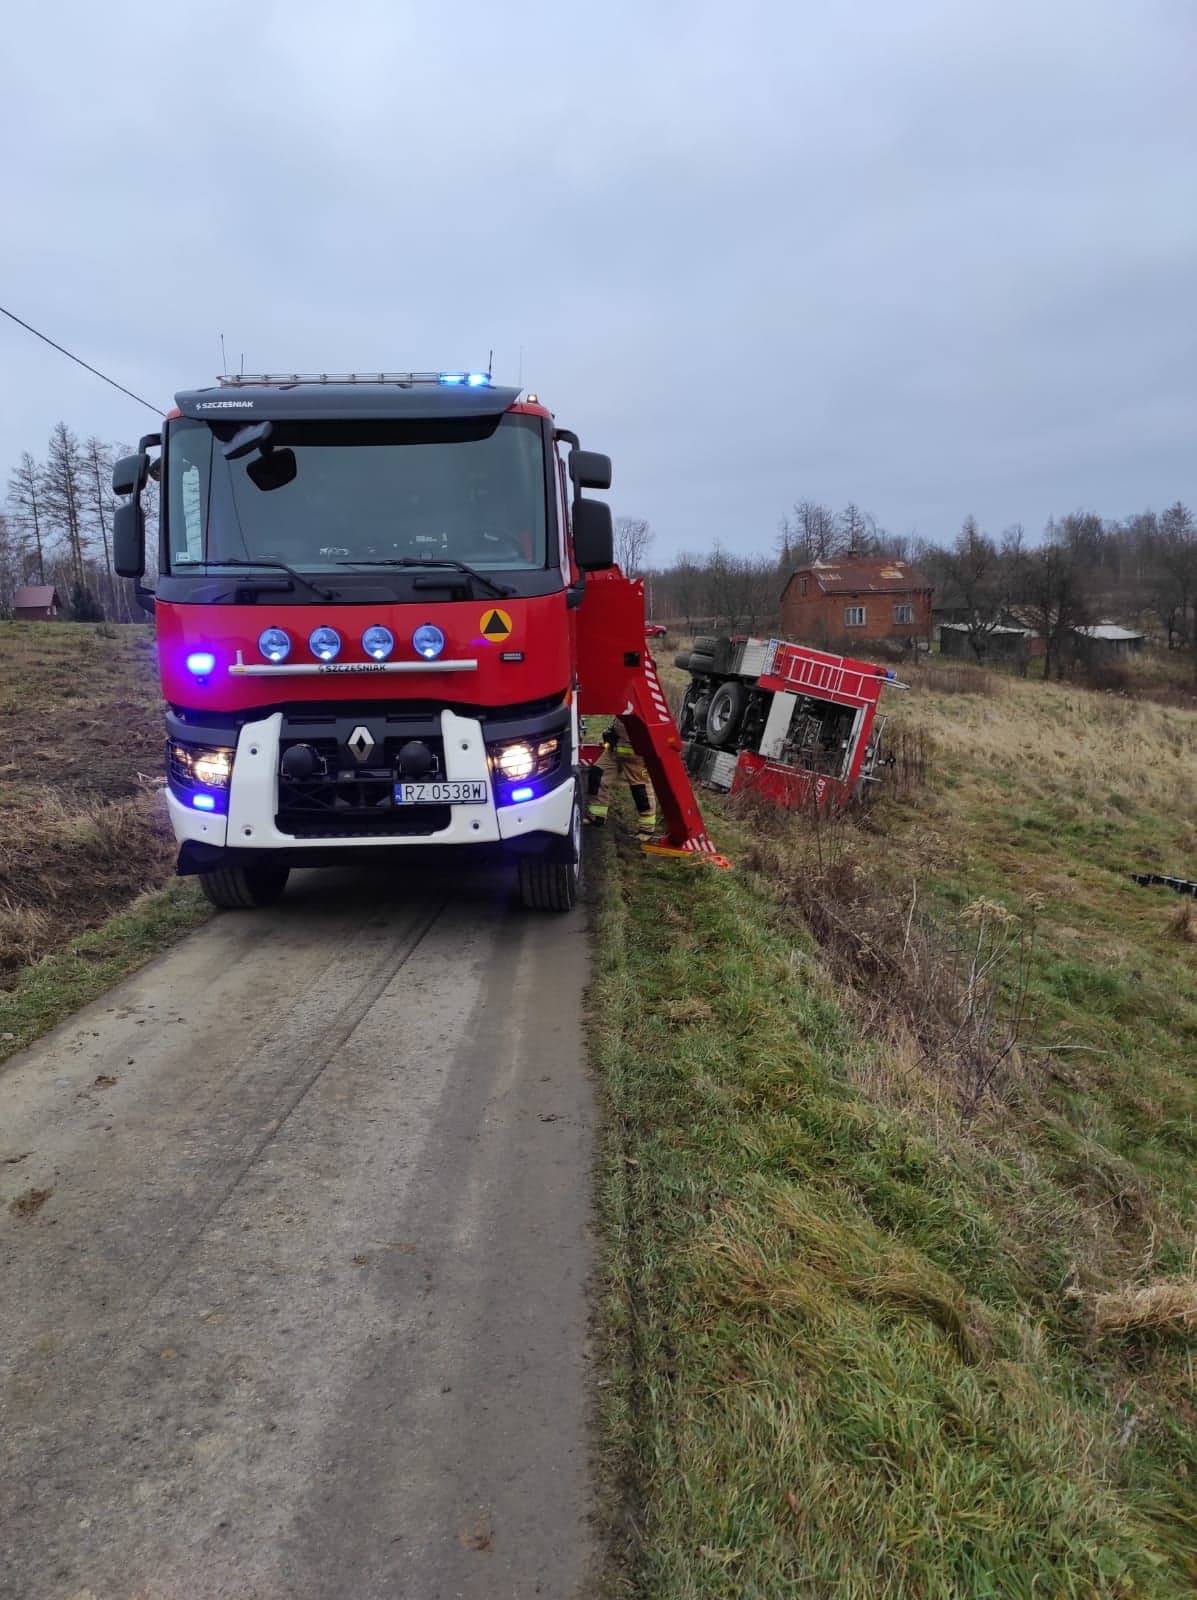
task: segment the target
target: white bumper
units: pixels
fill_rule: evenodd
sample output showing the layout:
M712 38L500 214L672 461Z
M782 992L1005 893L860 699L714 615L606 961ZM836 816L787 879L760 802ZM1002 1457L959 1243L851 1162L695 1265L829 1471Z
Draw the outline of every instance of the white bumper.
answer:
M534 832L569 835L574 787L568 780L543 795L516 805L495 807L481 725L445 709L441 714L447 780L486 779L488 790L487 803L451 806L449 826L433 834L304 839L280 831L275 825L281 713L244 725L240 731L229 794L228 817L194 810L167 790L169 811L176 840L227 848L313 850L496 843Z

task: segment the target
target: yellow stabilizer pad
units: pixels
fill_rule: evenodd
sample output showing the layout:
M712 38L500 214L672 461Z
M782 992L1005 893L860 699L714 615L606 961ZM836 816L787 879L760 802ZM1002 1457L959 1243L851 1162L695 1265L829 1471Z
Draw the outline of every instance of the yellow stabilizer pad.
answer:
M704 864L728 870L732 864L728 858L718 854L688 850L661 844L641 841L641 851L649 855L683 861L692 864Z

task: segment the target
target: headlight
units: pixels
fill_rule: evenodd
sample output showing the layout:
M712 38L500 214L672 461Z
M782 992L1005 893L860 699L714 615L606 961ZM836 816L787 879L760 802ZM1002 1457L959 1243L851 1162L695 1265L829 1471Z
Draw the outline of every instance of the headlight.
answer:
M226 789L230 783L235 751L229 748L195 746L172 742L169 748L169 776L173 787L185 792L197 786L213 789Z
M561 752L561 738L552 737L536 741L519 740L491 746L491 760L499 777L511 783L531 777L543 777L550 773L559 765Z
M291 645L290 638L286 631L279 627L274 626L266 628L259 636L258 643L259 651L266 660L275 663L283 662L290 653Z
M534 752L530 745L522 741L507 744L500 747L496 757L498 768L503 777L513 781L529 777L534 769L536 760Z
M363 651L373 659L381 661L390 656L394 647L394 636L388 628L382 625L372 625L365 630L361 640Z
M315 628L309 636L309 647L313 655L322 661L330 662L339 654L341 647L341 637L336 629L326 625Z

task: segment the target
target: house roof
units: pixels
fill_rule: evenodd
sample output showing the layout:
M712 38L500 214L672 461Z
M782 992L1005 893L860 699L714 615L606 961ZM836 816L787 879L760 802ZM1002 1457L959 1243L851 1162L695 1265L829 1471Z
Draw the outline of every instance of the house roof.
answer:
M925 575L910 563L889 559L847 557L841 560L827 562L819 561L794 570L786 587L799 575L809 575L815 579L824 595L864 593L906 593L933 587Z
M996 625L983 631L988 634L1030 636L1034 631L1027 627L1004 625ZM969 625L965 623L946 622L940 625L941 631L964 632L969 632Z
M13 602L14 608L24 608L43 609L57 604L57 591L53 585L30 585L17 588L14 594Z
M1074 629L1075 632L1092 639L1116 641L1143 639L1145 635L1140 631L1126 628L1115 624L1104 622L1093 625L1080 626Z

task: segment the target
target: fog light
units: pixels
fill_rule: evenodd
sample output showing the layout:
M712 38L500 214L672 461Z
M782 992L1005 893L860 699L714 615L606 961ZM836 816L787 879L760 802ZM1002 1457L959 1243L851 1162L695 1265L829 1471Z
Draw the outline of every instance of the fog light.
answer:
M215 657L213 653L205 651L197 651L189 654L186 659L187 670L197 677L205 677L211 674L215 666Z
M258 648L263 657L273 663L283 662L289 654L291 647L290 638L286 631L278 627L269 627L260 634L258 641Z
M322 661L330 662L339 654L341 647L341 637L335 628L327 626L320 626L313 630L308 641L312 654Z
M210 795L200 793L192 796L192 804L194 808L206 811L211 811L215 810L216 802L214 797Z
M534 789L529 786L524 786L513 789L510 797L512 802L522 802L532 799L534 795Z
M412 645L417 654L426 659L434 659L442 653L445 645L445 636L438 626L431 624L423 624L416 629L412 636Z
M364 631L361 642L364 652L374 659L380 661L390 656L394 647L394 637L390 630L382 625L372 625Z

